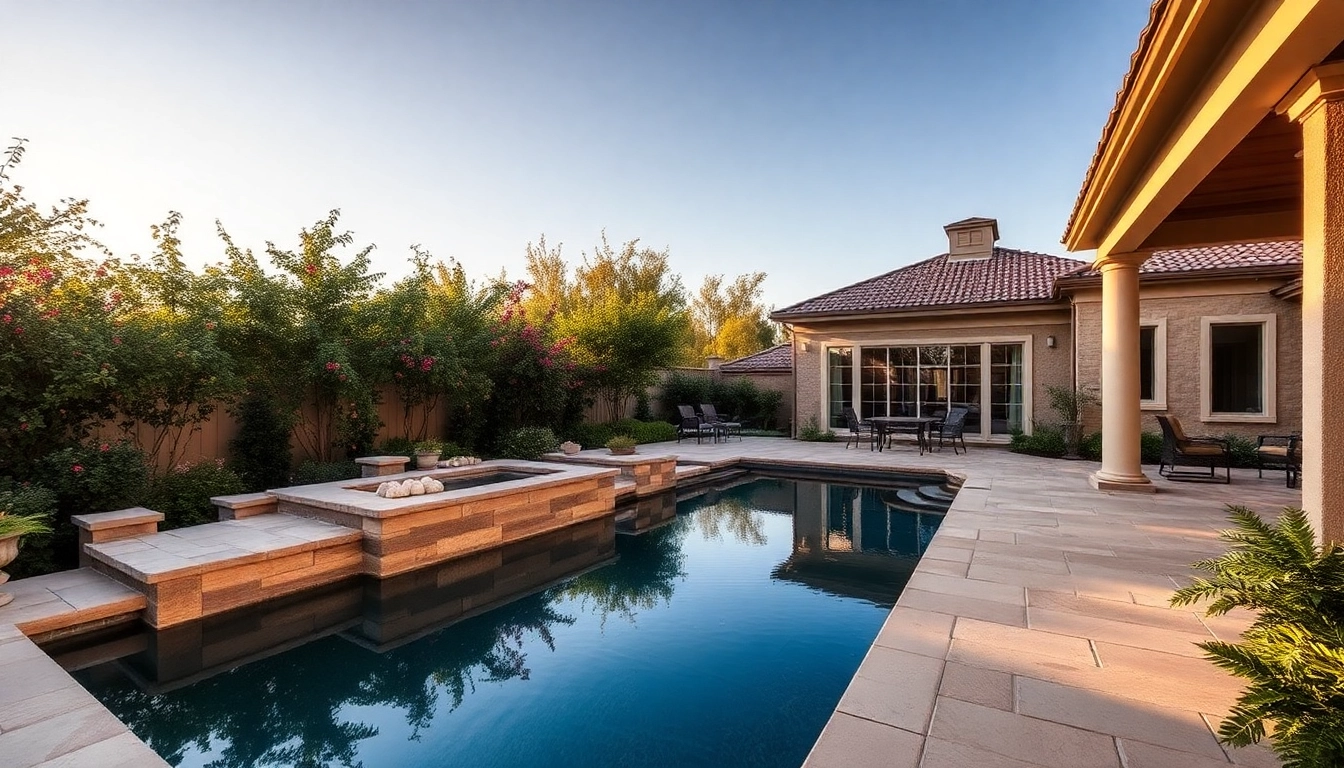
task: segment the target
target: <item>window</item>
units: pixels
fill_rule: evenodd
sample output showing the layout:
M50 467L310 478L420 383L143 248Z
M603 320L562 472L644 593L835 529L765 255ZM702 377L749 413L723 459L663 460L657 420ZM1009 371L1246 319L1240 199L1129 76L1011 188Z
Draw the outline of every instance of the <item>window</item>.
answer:
M990 390L991 434L1009 434L1023 429L1024 401L1023 344L991 344L990 349L991 373Z
M1140 346L1140 363L1139 367L1140 383L1140 401L1155 401L1156 387L1155 365L1156 349L1156 327L1148 326L1140 328L1139 342Z
M1275 317L1271 315L1249 315L1245 316L1207 317L1202 319L1201 398L1203 419L1207 421L1273 421L1275 406Z
M829 424L831 428L848 428L844 416L844 409L853 406L853 348L830 348L828 354Z

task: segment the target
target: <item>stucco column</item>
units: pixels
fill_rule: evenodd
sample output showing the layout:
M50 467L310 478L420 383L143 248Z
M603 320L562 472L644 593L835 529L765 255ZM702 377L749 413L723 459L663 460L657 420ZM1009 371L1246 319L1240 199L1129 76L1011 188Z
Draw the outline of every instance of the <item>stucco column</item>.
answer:
M1102 467L1089 478L1092 485L1100 490L1153 492L1155 487L1141 469L1140 435L1141 431L1139 354L1139 265L1145 257L1136 253L1122 256L1107 256L1098 265L1102 278L1102 355L1101 368L1102 390Z
M1344 67L1338 64L1317 67L1301 81L1280 109L1303 128L1303 243L1304 265L1302 311L1303 506L1324 541L1344 541Z

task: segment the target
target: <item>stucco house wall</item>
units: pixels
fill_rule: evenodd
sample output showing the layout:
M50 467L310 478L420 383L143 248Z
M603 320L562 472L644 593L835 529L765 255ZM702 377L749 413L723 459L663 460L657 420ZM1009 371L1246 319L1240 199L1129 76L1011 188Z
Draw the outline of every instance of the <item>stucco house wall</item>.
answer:
M1219 280L1207 278L1199 282L1177 282L1140 287L1140 320L1145 324L1161 322L1165 324L1165 403L1162 390L1157 391L1158 404L1143 406L1143 430L1160 432L1154 414L1169 413L1180 418L1188 432L1213 435L1234 434L1251 437L1263 434L1284 434L1301 429L1302 333L1300 302L1279 298L1270 292L1284 284L1282 279L1239 279ZM1248 421L1214 417L1202 419L1201 398L1202 318L1244 315L1275 315L1275 417ZM1073 296L1077 319L1077 371L1079 386L1100 388L1101 344L1101 291L1093 289L1078 292ZM1090 414L1088 429L1100 429L1099 414Z
M1026 429L1033 420L1046 421L1057 420L1050 410L1045 390L1050 385L1069 387L1072 381L1073 347L1070 313L1067 305L1053 304L1007 311L981 312L951 310L919 316L800 322L793 326L796 387L795 426L803 426L813 419L823 427L826 422L826 367L825 350L833 346L897 346L905 344L966 343L1006 340L1021 340L1028 343L1029 357L1026 367L1031 378L1030 401L1026 410ZM1054 337L1054 347L1049 346L1049 337Z

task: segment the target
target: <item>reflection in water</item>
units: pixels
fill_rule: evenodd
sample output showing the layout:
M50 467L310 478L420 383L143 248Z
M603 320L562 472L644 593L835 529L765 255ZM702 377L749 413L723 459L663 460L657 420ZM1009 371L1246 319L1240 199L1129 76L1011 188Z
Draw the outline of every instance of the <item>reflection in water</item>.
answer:
M868 600L884 606L893 605L945 514L947 503L921 497L911 489L897 490L800 481L796 485L799 502L794 513L794 553L773 572L776 578L794 581L838 595ZM899 493L914 501L905 501Z
M214 768L358 766L376 754L396 765L439 765L442 759L379 732L404 721L409 740L445 738L439 719L473 701L502 706L499 682L531 680L539 654L549 659L597 642L602 654L640 654L661 637L663 651L642 661L646 682L625 681L619 665L594 672L593 689L564 696L562 707L599 708L616 692L649 702L676 689L661 669L687 681L714 679L710 690L686 681L686 702L703 702L768 646L781 653L813 653L752 639L752 625L723 627L721 601L671 605L679 585L691 578L687 551L699 552L702 575L709 557L761 563L761 575L785 558L731 613L746 616L759 605L761 622L794 621L801 604L772 590L796 581L827 593L826 601L811 603L810 629L834 622L835 642L852 650L804 665L823 677L805 684L808 708L779 703L806 697L791 688L764 695L757 718L712 736L724 715L710 704L665 709L650 728L661 737L668 715L710 717L687 732L668 732L665 737L688 752L641 750L638 763L684 764L758 738L747 734L796 720L804 730L752 748L750 762L797 765L824 721L880 621L833 594L889 605L936 525L936 514L923 519L887 509L880 491L829 484L761 479L678 504L669 514L667 499L656 501L641 514L657 526L640 535L616 537L614 520L596 521L387 580L354 580L258 607L134 638L144 650L73 674L169 763L198 762ZM555 759L556 764L630 763L632 752L606 757L601 743L575 742L582 758ZM674 609L681 621L708 622L697 632L667 621L635 621ZM790 657L766 666L768 684L797 685L768 670L800 665ZM47 648L56 659L77 658L58 644ZM556 727L555 738L568 743L573 723ZM783 548L789 524L777 514L792 514L793 543ZM480 764L508 763L504 757L480 754ZM106 648L136 646L122 637L110 639ZM665 655L684 648L689 655L674 661ZM744 659L730 656L739 647L752 649ZM553 736L542 724L532 737ZM626 619L607 628L610 615ZM534 679L535 696L547 695ZM490 697L472 698L488 686Z

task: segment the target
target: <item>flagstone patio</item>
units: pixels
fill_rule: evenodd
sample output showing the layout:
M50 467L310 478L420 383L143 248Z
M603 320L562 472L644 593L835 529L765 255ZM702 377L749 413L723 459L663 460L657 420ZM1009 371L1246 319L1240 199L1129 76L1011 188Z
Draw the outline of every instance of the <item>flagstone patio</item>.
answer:
M910 445L878 453L831 444L748 438L737 442L644 446L640 452L678 453L682 461L785 463L952 472L965 478L961 492L807 760L809 768L875 766L892 768L1023 767L1211 768L1219 765L1278 766L1268 748L1223 749L1212 734L1242 686L1201 657L1198 640L1236 638L1249 621L1246 615L1208 618L1202 612L1167 608L1169 595L1192 573L1189 563L1224 551L1216 533L1227 526L1225 504L1243 504L1264 513L1300 503L1300 491L1285 488L1284 474L1234 470L1231 485L1169 482L1149 471L1160 491L1155 494L1109 494L1092 490L1086 479L1097 463L1041 459L978 446L960 457L947 450L921 455Z

